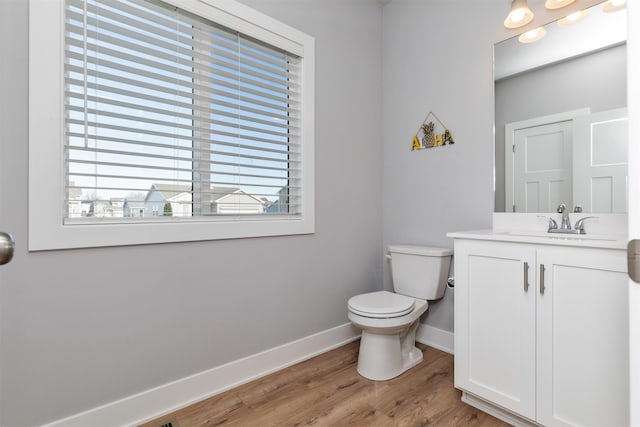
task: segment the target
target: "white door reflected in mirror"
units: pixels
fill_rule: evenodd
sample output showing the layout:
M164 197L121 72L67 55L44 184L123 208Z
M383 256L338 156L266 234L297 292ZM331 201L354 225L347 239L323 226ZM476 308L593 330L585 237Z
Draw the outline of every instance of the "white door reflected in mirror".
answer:
M628 129L627 108L623 108L595 113L577 118L574 122L574 177L573 194L575 203L584 207L587 212L610 213L623 213L628 211L628 151L627 147L628 135Z
M564 203L572 210L575 205L587 212L612 213L623 213L627 211L627 144L628 136L626 107L590 114L588 108L507 124L505 128L505 212L552 212L560 203Z

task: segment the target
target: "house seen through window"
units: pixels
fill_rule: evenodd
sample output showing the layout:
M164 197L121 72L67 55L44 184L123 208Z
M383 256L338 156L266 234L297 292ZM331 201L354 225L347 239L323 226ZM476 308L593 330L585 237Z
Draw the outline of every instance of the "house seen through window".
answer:
M65 8L65 179L64 222L70 224L122 218L128 221L240 215L298 215L301 195L300 172L300 116L299 57L159 1L131 0L67 0Z

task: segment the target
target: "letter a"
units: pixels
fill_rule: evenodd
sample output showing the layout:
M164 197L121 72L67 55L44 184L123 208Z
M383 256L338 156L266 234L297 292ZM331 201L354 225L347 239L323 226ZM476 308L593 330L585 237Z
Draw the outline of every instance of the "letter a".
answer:
M415 137L414 135L412 142L411 151L413 151L416 149L420 150L421 148L419 140L416 135Z
M449 144L453 144L455 143L451 135L449 130L447 128L444 135L445 143L446 145L447 141Z

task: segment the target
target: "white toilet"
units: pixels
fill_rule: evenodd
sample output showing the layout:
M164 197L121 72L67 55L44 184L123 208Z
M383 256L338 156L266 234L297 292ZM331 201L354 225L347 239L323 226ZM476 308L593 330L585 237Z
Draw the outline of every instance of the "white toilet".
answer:
M348 301L348 317L355 326L362 329L357 371L365 378L380 381L394 378L422 361L423 357L422 351L415 347L415 337L420 317L428 308L428 301L443 298L453 249L402 245L389 246L393 286L395 292L381 291L353 296Z

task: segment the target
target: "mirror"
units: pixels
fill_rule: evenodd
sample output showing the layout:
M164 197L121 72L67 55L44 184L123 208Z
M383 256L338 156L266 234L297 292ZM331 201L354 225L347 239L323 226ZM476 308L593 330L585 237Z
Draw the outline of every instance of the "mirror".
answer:
M586 10L587 17L570 25L562 25L566 18L545 25L546 36L534 42L522 43L517 36L494 45L495 115L495 212L554 212L560 203L564 203L573 210L578 205L583 212L604 213L622 213L627 211L627 175L626 62L626 9L605 13L606 4L598 4Z

